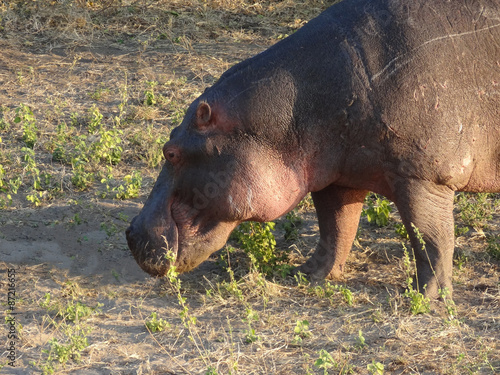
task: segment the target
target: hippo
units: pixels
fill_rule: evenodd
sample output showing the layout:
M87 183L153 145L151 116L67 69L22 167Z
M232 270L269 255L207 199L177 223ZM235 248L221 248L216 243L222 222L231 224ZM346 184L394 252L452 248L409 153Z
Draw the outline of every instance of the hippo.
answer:
M162 276L174 265L179 273L191 270L224 245L233 229L243 221L271 221L289 212L310 192L317 212L320 240L315 252L299 269L313 280L338 279L342 275L357 229L364 200L369 191L381 194L394 202L407 229L415 255L418 289L433 299L447 287L451 294L454 245L454 192L500 192L500 3L496 0L449 1L445 0L345 0L332 6L290 36L257 55L232 67L190 105L181 124L173 129L163 149L165 164L141 212L132 221L126 233L131 252L142 269L153 276Z

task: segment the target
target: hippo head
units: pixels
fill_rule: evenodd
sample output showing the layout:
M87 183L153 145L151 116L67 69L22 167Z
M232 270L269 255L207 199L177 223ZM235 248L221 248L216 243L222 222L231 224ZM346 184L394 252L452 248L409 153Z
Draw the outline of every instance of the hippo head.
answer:
M166 161L150 195L138 216L134 218L126 233L128 244L136 260L143 270L154 276L164 276L173 262L179 272L189 271L208 258L210 254L223 247L233 229L240 223L247 220L266 221L275 219L294 207L307 191L303 184L303 171L296 164L293 158L286 158L286 150L277 151L281 142L293 148L291 139L284 129L286 125L281 126L280 136L270 131L264 138L253 125L259 122L259 115L251 121L252 126L247 126L240 118L245 111L230 109L214 100L198 99L189 108L181 125L172 130L169 141L164 145L163 151Z

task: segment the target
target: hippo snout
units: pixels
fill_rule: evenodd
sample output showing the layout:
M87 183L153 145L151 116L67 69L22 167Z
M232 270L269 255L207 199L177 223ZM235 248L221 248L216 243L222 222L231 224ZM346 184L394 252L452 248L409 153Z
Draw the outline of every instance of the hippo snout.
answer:
M130 225L125 232L128 245L136 261L144 271L153 276L160 277L166 274L172 263L169 259L177 254L177 229L175 225L171 225L167 227L156 225L150 222L146 222L138 216L133 219Z

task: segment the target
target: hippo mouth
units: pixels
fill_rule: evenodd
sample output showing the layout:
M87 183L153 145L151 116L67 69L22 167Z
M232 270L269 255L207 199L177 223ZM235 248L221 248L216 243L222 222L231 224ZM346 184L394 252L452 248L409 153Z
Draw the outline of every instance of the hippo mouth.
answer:
M179 253L179 229L170 212L166 220L159 220L158 222L144 221L141 215L135 216L126 232L126 236L129 247L136 261L143 270L152 276L157 277L161 277L165 275L172 265L174 265Z

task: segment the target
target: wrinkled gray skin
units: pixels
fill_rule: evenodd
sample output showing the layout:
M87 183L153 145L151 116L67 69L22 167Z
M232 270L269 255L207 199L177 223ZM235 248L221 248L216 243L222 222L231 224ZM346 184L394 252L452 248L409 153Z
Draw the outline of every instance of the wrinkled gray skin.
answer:
M172 263L164 258L168 249L173 253L178 271L189 271L224 245L231 231L241 222L247 220L267 221L275 219L291 210L308 192L312 192L320 226L320 242L315 253L300 269L314 279L337 278L342 274L357 228L364 198L368 191L380 193L395 202L415 249L419 287L427 285L426 294L436 298L439 288L451 288L452 260L454 245L453 196L455 191L500 192L500 3L496 0L447 1L443 0L345 0L330 8L294 34L260 54L233 67L191 104L182 124L174 130L164 148L166 163L142 211L132 222L127 232L129 246L140 266L151 275L164 275ZM410 223L423 233L427 251L423 251Z

